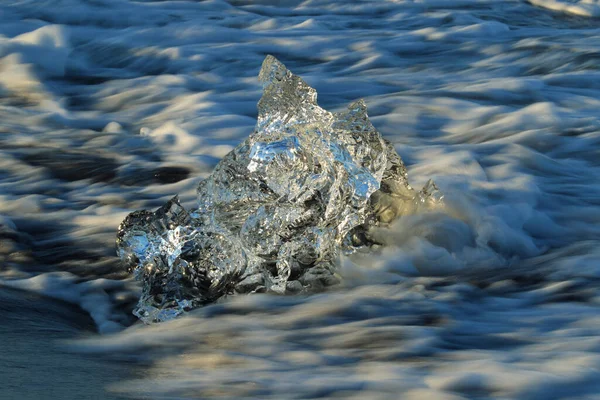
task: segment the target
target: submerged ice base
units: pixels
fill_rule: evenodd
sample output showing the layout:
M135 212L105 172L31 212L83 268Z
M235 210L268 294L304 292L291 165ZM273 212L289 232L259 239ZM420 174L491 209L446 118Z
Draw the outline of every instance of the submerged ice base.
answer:
M198 185L198 208L188 213L175 197L157 211L135 211L120 224L117 239L118 255L142 284L142 294L134 314L147 323L168 320L186 311L214 301L226 294L265 291L283 294L314 290L337 283L336 270L340 251L349 251L368 244L368 226L390 222L397 217L440 202L441 196L432 182L416 193L408 184L405 166L391 144L384 140L368 119L365 103L361 100L353 102L345 112L331 113L317 106L317 92L272 56L267 56L258 77L264 84L264 93L258 104L258 121L253 133L220 161L211 175Z

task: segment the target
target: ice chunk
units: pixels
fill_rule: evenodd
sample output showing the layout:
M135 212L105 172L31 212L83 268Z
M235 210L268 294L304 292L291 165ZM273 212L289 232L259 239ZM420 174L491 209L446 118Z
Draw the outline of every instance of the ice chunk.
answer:
M134 313L146 323L166 320L232 292L246 293L256 291L280 293L305 291L331 285L338 281L335 272L340 251L350 251L354 247L368 244L366 230L371 225L389 222L400 215L440 202L442 198L432 182L418 194L408 185L406 169L392 145L384 140L369 121L363 100L353 102L344 113L331 113L317 106L317 92L272 56L267 56L258 78L264 83L264 93L258 104L259 115L255 130L246 140L223 158L209 177L200 183L198 190L198 208L189 213L174 198L156 212L137 211L129 215L120 226L117 239L118 254L143 285L142 295Z
M188 213L179 203L176 196L154 213L146 211L138 211L130 214L120 226L117 238L118 254L142 284L142 294L134 314L145 322L162 321L170 319L197 306L211 302L232 290L235 283L239 280L246 268L246 257L237 237L215 224L208 226L198 226Z

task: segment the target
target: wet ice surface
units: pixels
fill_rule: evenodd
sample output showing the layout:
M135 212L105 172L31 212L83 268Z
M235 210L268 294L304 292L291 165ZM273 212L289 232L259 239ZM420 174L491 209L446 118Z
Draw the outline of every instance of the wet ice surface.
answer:
M599 20L552 9L551 2L490 1L358 2L223 2L36 1L2 4L0 19L0 255L2 284L46 294L81 306L95 321L101 334L73 345L73 349L98 357L148 368L142 380L124 380L109 389L125 396L153 398L398 398L506 398L591 399L598 394L599 208ZM141 290L114 256L114 231L132 209L157 209L177 193L186 209L194 207L198 182L253 131L261 89L255 77L266 54L272 54L319 92L319 106L340 112L352 101L364 97L373 125L404 159L412 187L421 187L432 177L445 195L445 211L413 214L376 233L387 246L342 260L340 287L319 294L290 296L260 294L229 297L172 321L147 328L131 315Z
M443 196L431 181L418 193L407 183L406 168L391 144L383 139L369 121L363 100L352 102L346 111L333 114L317 106L317 92L270 55L265 58L259 76L264 85L264 93L258 104L258 122L250 136L222 159L210 176L200 182L197 192L199 207L187 211L176 196L156 211L139 210L129 214L119 227L117 235L117 254L142 284L142 295L133 313L146 323L166 321L194 308L213 302L228 294L266 292L281 294L306 293L336 284L340 252L349 255L359 250L366 252L376 243L369 237L372 230L394 220L401 215L443 208Z

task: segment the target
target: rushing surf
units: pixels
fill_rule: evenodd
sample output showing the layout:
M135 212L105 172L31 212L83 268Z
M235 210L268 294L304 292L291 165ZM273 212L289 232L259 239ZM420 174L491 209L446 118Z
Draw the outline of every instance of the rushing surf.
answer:
M0 359L0 398L220 398L590 399L599 393L600 165L600 68L598 3L590 0L331 1L321 0L251 1L18 0L0 3L0 338L6 349ZM299 104L268 72L280 71L283 82L295 82L318 101ZM415 195L443 194L442 206L418 209ZM160 255L156 275L144 275L145 255ZM153 251L134 246L131 227L139 227ZM115 234L125 220L121 248L126 264L115 253ZM391 176L402 177L395 191L388 165L398 154L401 158ZM178 276L188 270L196 273L193 285ZM167 217L165 227L149 229L146 218L156 223ZM269 53L268 61L261 82L255 78ZM290 121L277 113L294 108ZM361 138L364 148L351 143L353 137Z

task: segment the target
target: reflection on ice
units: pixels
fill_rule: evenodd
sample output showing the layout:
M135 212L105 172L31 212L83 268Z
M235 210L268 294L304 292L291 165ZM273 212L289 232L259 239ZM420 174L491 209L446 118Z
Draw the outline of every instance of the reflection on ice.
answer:
M267 56L258 78L264 83L264 94L258 104L259 115L256 127L251 136L223 158L210 176L198 186L199 208L191 212L186 211L175 197L155 212L139 211L130 214L120 226L117 238L118 254L143 284L142 296L134 313L146 323L168 320L188 310L213 301L231 292L243 293L265 291L284 294L313 290L334 284L338 281L335 274L339 253L369 244L367 227L390 222L397 217L440 202L441 196L432 181L417 193L408 185L406 169L392 145L383 139L368 119L364 102L360 100L352 103L345 112L331 113L316 105L317 92L272 56Z

